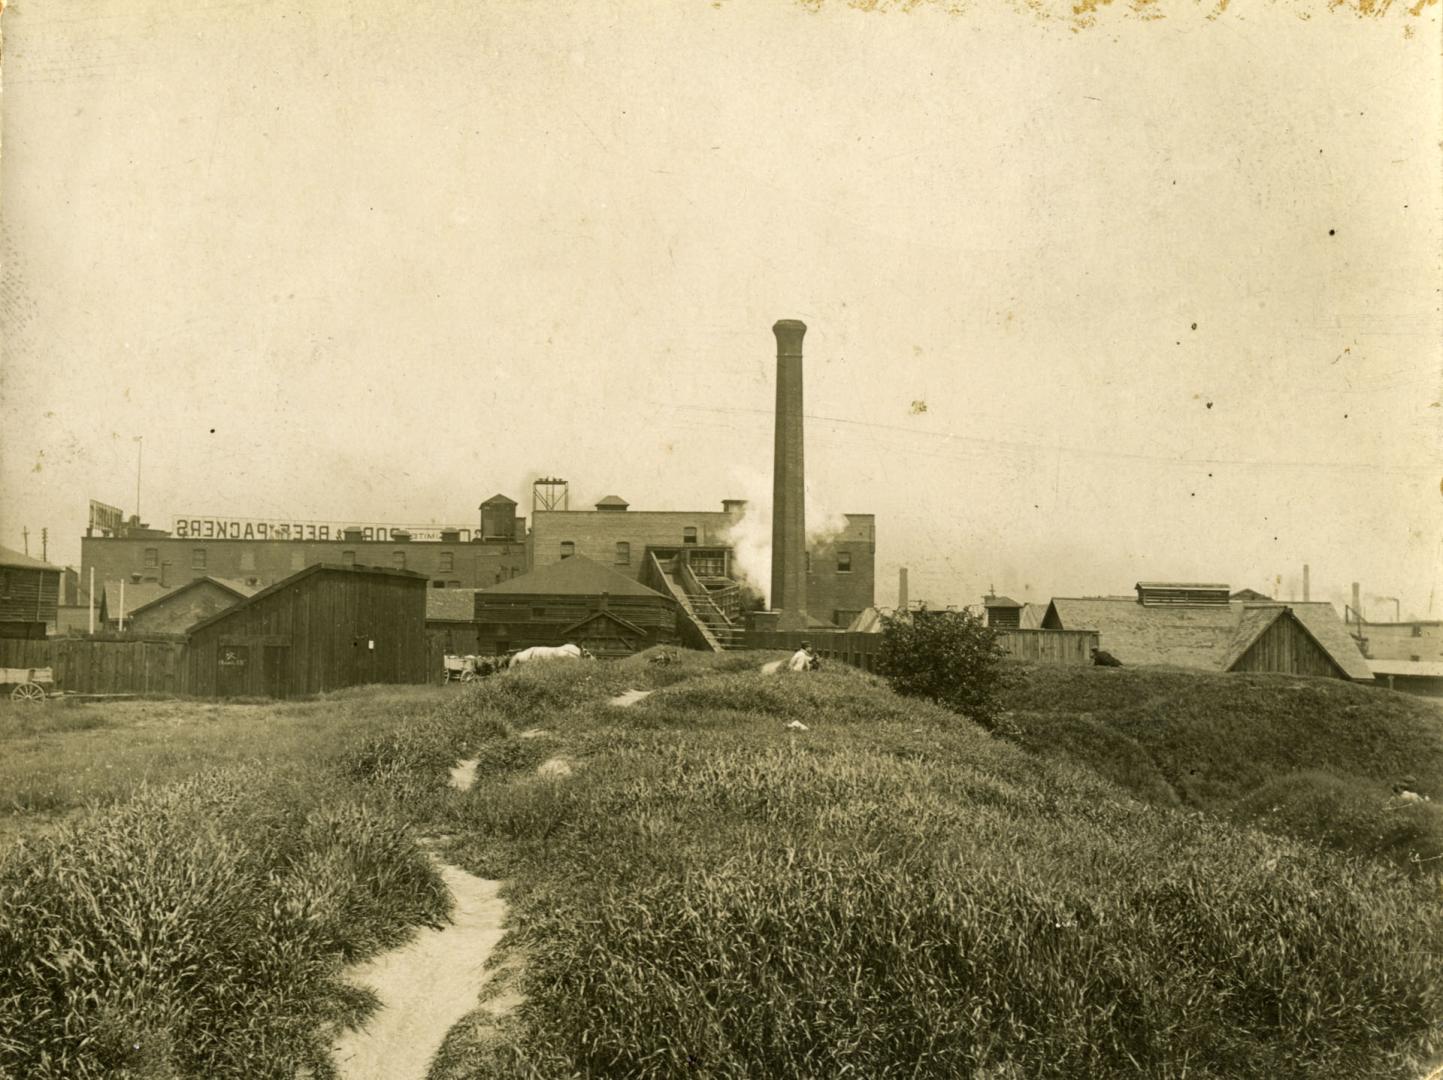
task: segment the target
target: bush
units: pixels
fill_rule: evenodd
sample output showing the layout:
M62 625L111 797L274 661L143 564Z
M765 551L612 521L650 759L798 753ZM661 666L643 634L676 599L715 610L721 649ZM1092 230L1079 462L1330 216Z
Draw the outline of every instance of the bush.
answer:
M999 697L1006 684L1006 675L1001 663L1003 654L996 635L976 614L966 611L919 611L903 616L883 616L883 637L877 670L888 679L895 693L932 700L991 729L997 726L999 715Z

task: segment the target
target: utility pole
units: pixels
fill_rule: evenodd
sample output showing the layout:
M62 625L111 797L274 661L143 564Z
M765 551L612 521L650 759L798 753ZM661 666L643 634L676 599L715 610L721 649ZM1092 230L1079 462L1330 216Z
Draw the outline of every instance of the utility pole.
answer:
M138 443L137 458L137 492L136 497L135 512L138 524L140 523L141 481L141 470L143 454L143 436L137 436L133 439Z
M28 527L22 527L22 535L24 546L24 554L28 555Z

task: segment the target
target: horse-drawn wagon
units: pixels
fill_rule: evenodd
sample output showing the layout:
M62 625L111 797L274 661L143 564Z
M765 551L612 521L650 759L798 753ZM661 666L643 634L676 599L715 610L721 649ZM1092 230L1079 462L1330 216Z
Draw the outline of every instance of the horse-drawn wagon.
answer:
M11 700L30 702L43 702L49 695L54 684L53 668L0 668L0 693L8 686Z

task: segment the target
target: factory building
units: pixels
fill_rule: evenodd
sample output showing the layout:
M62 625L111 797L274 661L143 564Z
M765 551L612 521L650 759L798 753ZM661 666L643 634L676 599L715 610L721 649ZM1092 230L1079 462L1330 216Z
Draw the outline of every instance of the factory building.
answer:
M82 577L94 569L96 580L158 585L168 590L208 576L235 581L262 589L311 565L376 566L424 574L432 588L475 588L493 585L526 572L525 521L515 515L517 502L499 494L481 503L479 528L441 527L362 526L309 522L276 522L253 519L177 517L171 531L144 528L115 530L114 535L88 535L82 539Z

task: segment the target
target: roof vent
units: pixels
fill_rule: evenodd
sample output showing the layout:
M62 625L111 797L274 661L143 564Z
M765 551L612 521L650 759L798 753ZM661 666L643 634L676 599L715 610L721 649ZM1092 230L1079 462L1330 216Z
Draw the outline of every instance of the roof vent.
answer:
M622 512L626 511L629 505L625 500L618 496L614 495L608 495L594 505L596 510L602 512Z
M1230 598L1229 585L1223 584L1157 582L1140 582L1135 585L1138 603L1149 606L1180 605L1227 605Z

